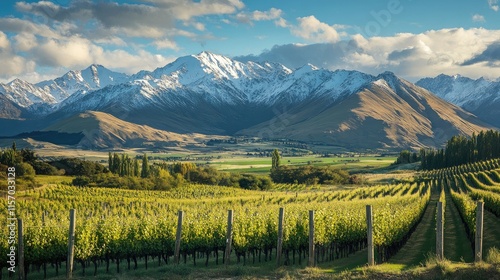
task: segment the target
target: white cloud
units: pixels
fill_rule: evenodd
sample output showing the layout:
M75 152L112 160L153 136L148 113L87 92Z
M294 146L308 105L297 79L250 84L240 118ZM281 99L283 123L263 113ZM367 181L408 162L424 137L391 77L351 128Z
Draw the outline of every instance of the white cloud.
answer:
M68 38L64 40L51 39L40 43L31 50L34 62L37 66L56 68L62 68L67 70L74 69L82 69L93 63L98 63L113 69L119 69L124 72L131 74L144 69L153 69L164 65L172 60L172 58L154 54L143 50L139 50L135 53L131 53L123 50L107 50L97 45L86 39L80 38ZM14 74L19 74L24 71L19 70L17 71L10 71ZM36 78L36 75L30 74L32 79ZM30 73L29 69L25 69L25 73Z
M312 42L330 42L334 43L340 40L340 36L334 27L327 24L319 21L316 17L311 15L307 17L301 17L297 18L298 26L291 27L291 31L293 35L297 36Z
M6 35L6 34L1 31L0 32L0 49L6 49L10 48L10 42Z
M176 1L165 1L170 3L169 9L171 9L173 14L177 19L184 20L189 20L194 17L206 15L212 15L231 14L244 7L245 6L243 2L239 0L202 0L198 2L187 0L180 0ZM164 2L160 0L159 2Z
M20 51L28 51L35 47L37 44L37 39L35 35L30 33L19 33L13 37L15 44L16 49Z
M498 0L488 0L488 4L490 8L496 12L499 10Z
M472 20L475 22L485 22L485 19L483 15L478 14L474 14L472 17Z
M281 9L272 8L267 11L261 11L257 10L250 13L245 12L241 12L236 15L236 19L241 22L249 24L253 24L254 21L267 21L274 20L279 23L286 22L282 17L283 13Z
M13 75L17 75L27 71L33 71L34 67L34 63L22 57L15 54L12 48L12 44L6 34L0 31L0 59L1 63L0 72L0 77L9 77Z
M179 48L175 42L175 41L168 39L164 39L162 40L155 40L153 43L154 46L158 49L167 49L178 50Z
M284 19L282 18L280 18L274 21L275 25L281 27L285 28L289 27L289 26L288 22Z
M176 58L172 57L166 57L158 54L154 54L143 50L139 50L136 54L132 54L123 50L115 50L111 51L103 51L94 57L95 61L115 70L129 74L137 73L138 71L146 69L153 69L164 66L171 62Z
M15 18L0 18L0 31L4 31L16 33L28 33L49 38L60 38L64 36L60 34L56 31L47 26L42 24L37 24L26 20Z
M35 79L46 75L38 75L29 70L42 67L45 74L53 69L76 69L87 66L92 63L100 63L109 62L107 67L123 67L127 72L161 66L169 59L163 56L140 50L145 46L153 46L159 49L180 50L176 42L177 37L184 37L201 44L216 39L198 17L217 15L235 14L246 6L241 0L141 0L131 4L118 1L33 1L17 2L14 7L23 15L19 17L0 17L0 59L1 63L0 78L9 78L8 75L23 76ZM279 17L281 10L272 9L265 12L254 12L251 16L257 20L264 20ZM120 50L120 47L129 47L125 50ZM130 62L130 67L124 66ZM141 37L141 41L134 39Z
M254 11L251 15L251 19L256 21L271 20L280 18L282 14L282 10L280 9L272 8L268 11L263 11L265 12L259 11Z
M242 60L274 61L282 63L291 68L296 68L308 63L321 67L331 69L345 69L356 70L372 74L378 74L387 70L392 71L401 76L414 81L424 76L435 76L441 73L450 74L459 74L477 78L485 75L496 78L500 77L500 30L489 30L481 28L466 29L460 28L435 30L417 34L403 33L385 37L374 37L366 38L359 34L352 36L350 40L344 40L331 43L324 43L305 45L292 44L277 46L257 56L250 56L238 58Z

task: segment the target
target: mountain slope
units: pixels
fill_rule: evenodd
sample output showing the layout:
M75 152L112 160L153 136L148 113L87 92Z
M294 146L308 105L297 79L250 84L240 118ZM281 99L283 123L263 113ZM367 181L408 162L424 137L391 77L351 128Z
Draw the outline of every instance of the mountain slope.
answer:
M27 120L25 127L41 129L51 125L51 129L69 132L73 128L88 135L85 145L89 147L111 147L115 145L142 145L146 141L156 141L168 145L162 139L177 136L161 134L165 131L185 134L190 133L229 135L240 134L270 138L288 138L356 148L389 148L438 146L454 134L470 134L489 127L467 112L437 97L425 90L388 72L375 76L356 71L319 69L309 64L293 70L276 63L240 62L217 54L203 52L196 55L181 57L169 64L151 71L142 71L130 76L113 72L98 65L92 65L83 71L71 71L60 78L35 85L26 84L21 87L21 81L16 81L15 90L33 91L32 96L25 95L25 99L33 102L25 107L45 116ZM9 120L4 122L12 132L21 130L18 121ZM493 98L490 103L476 106L477 110L487 110L486 105L490 106L490 114L497 114L499 110L492 107ZM22 100L20 91L17 96L4 94L10 100ZM45 93L50 93L46 102L40 97ZM484 83L479 81L473 88L479 88ZM142 132L134 135L132 128Z
M212 134L230 134L269 119L283 106L294 106L312 99L323 98L329 103L354 92L374 77L360 72L343 70L331 71L307 65L293 71L281 65L273 63L243 63L215 54L204 52L197 55L182 57L172 63L151 72L142 71L132 76L129 82L111 86L91 92L76 100L71 97L62 103L55 117L90 110L103 111L117 116L122 119L136 123L147 124L159 129L184 133L193 132Z
M3 119L20 119L24 112L24 109L12 101L7 97L4 95L0 94L0 118Z
M73 70L58 78L34 84L18 79L16 79L6 84L0 84L0 94L6 97L16 105L25 109L29 112L39 116L48 114L54 111L60 103L72 95L74 100L78 100L77 96L111 85L127 82L129 77L127 75L111 71L100 65L94 64L83 70Z
M462 134L469 135L489 127L469 113L436 97L431 93L395 76L391 73L385 73L380 75L356 93L348 96L339 102L328 105L320 101L310 104L306 111L292 110L276 117L272 120L238 132L244 135L268 134L274 138L284 138L338 145L350 148L406 148L410 147L415 148L430 146L441 146L451 135Z
M417 81L416 85L420 86L434 93L438 96L473 113L483 120L496 126L500 127L500 95L500 81L490 81L483 78L475 80L465 77L459 75L449 76L442 74L433 78L425 78Z
M2 94L17 105L24 108L28 108L35 104L42 104L51 105L57 103L56 99L48 92L42 89L37 86L27 82L19 79L16 79L6 84L0 84L0 94Z
M138 125L132 123L126 122L106 113L89 111L81 113L52 125L42 131L52 131L68 133L83 133L84 137L77 146L85 148L106 148L129 147L141 147L145 146L168 147L198 144L196 140L204 137L201 135L194 134L188 135L183 135L155 129L148 126Z

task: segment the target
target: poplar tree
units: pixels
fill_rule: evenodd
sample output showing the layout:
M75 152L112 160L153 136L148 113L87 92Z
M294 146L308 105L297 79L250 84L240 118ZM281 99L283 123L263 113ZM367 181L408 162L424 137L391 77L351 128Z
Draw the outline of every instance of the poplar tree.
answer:
M274 151L272 153L272 170L277 169L279 167L280 163L280 155L278 149L274 149Z
M143 178L147 178L149 175L149 170L147 154L144 154L143 157L142 162L142 166L141 177Z

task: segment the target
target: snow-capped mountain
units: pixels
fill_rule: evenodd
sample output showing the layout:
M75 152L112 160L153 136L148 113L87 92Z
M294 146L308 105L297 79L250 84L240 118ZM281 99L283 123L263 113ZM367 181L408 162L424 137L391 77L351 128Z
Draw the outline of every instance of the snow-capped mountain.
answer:
M328 96L332 101L343 95L351 93L374 77L360 72L343 70L331 71L317 68L311 65L306 65L298 69L292 70L280 64L272 63L239 62L223 56L205 52L196 55L182 57L164 67L158 68L152 72L142 71L132 76L127 83L114 86L92 92L74 102L65 102L64 111L75 111L88 110L101 109L111 106L116 106L122 98L128 101L124 110L143 108L150 105L167 104L174 106L181 104L190 104L203 101L215 106L245 104L263 105L270 106L276 103L291 102L299 102L305 99L322 96Z
M432 78L425 78L417 81L416 85L424 88L432 92L438 96L475 114L484 120L496 126L500 126L500 80L493 81L481 78L475 80L459 75L450 76L442 74Z
M44 121L46 125L89 111L103 112L127 122L149 126L156 129L182 133L195 133L233 135L240 134L271 138L288 138L297 140L330 143L354 147L418 147L439 145L455 134L470 134L489 127L467 112L436 97L428 91L398 77L389 71L375 76L356 71L319 69L310 63L296 69L290 69L278 63L264 62L242 62L217 54L203 52L199 54L181 57L169 64L151 71L144 70L130 76L113 72L101 66L93 65L83 71L71 71L59 78L34 85L27 83L22 86L20 81L16 81L17 87L10 86L8 93L14 92L19 94L3 94L10 100L27 100L31 102L29 108L45 115ZM7 107L18 115L24 112Z
M473 115L454 105L443 100L426 90L398 77L393 72L385 72L368 81L354 93L344 96L338 101L330 104L323 102L309 102L303 106L292 107L269 120L239 131L238 134L252 136L256 135L282 139L292 139L307 142L331 143L348 148L370 148L409 147L414 149L422 147L433 147L440 146L452 136L457 134L468 135L489 128Z
M60 77L53 80L43 81L35 85L50 93L58 103L63 101L70 96L76 93L84 94L110 85L123 83L128 81L128 75L112 71L102 66L102 65L93 64L84 70L73 70Z
M0 84L0 94L2 94L17 105L26 109L38 115L52 112L57 106L60 103L71 96L84 94L111 85L127 82L129 77L125 74L114 72L100 65L94 64L83 70L73 70L58 78L41 82L34 84L18 79L16 79L6 84Z
M58 101L48 92L35 85L19 79L16 79L6 84L0 84L0 93L18 105L25 108L29 107L34 104L38 103L49 104L54 104Z

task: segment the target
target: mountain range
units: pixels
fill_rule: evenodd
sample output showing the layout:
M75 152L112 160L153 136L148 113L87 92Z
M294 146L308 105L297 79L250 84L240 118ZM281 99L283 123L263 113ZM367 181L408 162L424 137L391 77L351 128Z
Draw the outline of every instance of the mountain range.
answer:
M500 79L494 81L483 78L476 79L476 80L458 75L449 76L442 74L434 78L425 78L416 82L417 85L430 91L442 98L471 112L483 120L497 127L500 127Z
M438 146L455 134L470 134L499 125L493 114L483 114L483 120L465 110L480 110L475 114L480 116L482 98L490 104L499 99L498 86L486 86L488 94L477 91L468 102L466 84L478 82L470 79L457 84L442 75L432 79L423 79L413 84L388 71L376 76L356 71L320 69L309 64L297 69L290 69L278 63L240 62L224 56L206 52L182 57L169 64L151 71L144 70L132 75L114 72L99 65L93 65L81 71L71 71L59 78L34 84L17 79L5 84L0 84L0 123L4 128L2 137L35 130L85 133L84 139L89 147L106 148L123 145L139 146L148 141L159 142L163 139L183 139L188 142L193 133L219 135L243 135L267 138L281 138L354 148L389 148ZM92 119L94 133L89 133L81 121ZM88 135L101 138L88 139ZM135 130L141 131L133 136Z

